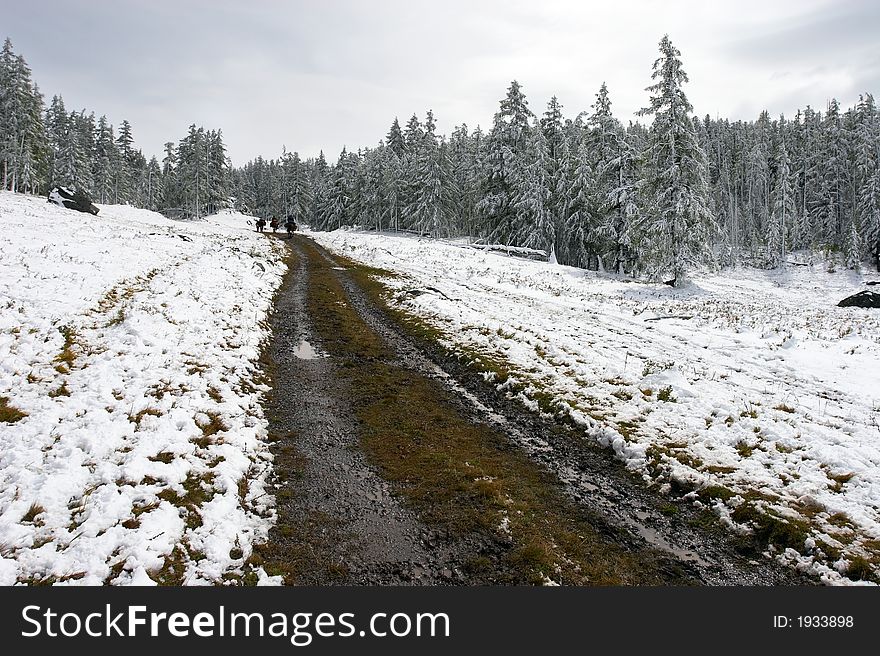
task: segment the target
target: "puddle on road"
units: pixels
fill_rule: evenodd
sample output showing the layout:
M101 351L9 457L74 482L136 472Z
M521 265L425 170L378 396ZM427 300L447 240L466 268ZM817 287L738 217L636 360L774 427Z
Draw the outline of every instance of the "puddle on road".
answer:
M325 354L316 351L312 345L306 340L301 340L293 350L293 354L296 358L306 360L319 359L317 358L325 357Z
M693 562L705 566L710 566L711 564L694 551L684 549L674 545L662 537L657 530L642 523L650 517L649 513L639 512L635 512L636 515L640 521L635 521L631 520L628 522L639 534L643 538L650 544L655 547L671 553L676 556L681 560Z

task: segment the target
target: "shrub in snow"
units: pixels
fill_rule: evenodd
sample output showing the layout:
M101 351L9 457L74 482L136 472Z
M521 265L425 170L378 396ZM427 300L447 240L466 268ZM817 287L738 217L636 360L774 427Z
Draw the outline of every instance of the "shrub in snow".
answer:
M99 211L87 194L81 190L72 191L64 187L58 186L54 186L48 195L48 201L66 208L97 215Z
M869 290L864 290L848 297L842 300L838 303L838 307L880 308L880 293Z

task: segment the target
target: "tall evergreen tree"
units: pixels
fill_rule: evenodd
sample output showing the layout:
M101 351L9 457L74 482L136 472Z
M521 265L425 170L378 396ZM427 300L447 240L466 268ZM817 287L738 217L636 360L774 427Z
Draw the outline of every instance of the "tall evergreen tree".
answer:
M779 143L777 147L775 179L772 194L772 210L768 226L767 235L768 263L772 266L779 266L785 259L787 243L787 234L791 226L796 213L794 192L790 161L785 136L785 118L780 116Z
M486 221L489 238L507 244L516 237L518 230L518 218L514 204L515 187L523 182L525 163L522 155L531 132L530 121L533 117L519 83L514 80L508 89L506 97L500 101L500 109L495 115L487 146L487 171L482 198L476 209Z
M659 43L661 56L655 61L652 78L657 81L648 88L652 95L648 106L640 114L654 116L649 147L645 157L651 165L649 184L654 193L654 202L657 213L656 218L644 227L651 241L654 270L658 273L665 271L671 272L674 286L683 286L686 273L690 267L707 259L708 244L714 221L709 208L706 155L697 140L693 124L689 117L692 107L682 88L688 79L679 58L681 53L673 45L666 35Z

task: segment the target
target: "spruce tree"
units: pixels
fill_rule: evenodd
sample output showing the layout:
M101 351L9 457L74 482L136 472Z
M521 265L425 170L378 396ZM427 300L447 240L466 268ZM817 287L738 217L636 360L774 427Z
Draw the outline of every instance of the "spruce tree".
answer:
M857 196L853 226L857 234L861 236L861 244L864 252L872 256L877 270L880 271L880 118L871 93L860 96L856 111L857 121L855 132L855 180L854 186L857 190Z
M785 259L787 244L787 234L791 227L796 214L795 201L790 161L784 133L785 118L781 116L779 142L777 149L775 178L772 193L772 209L767 231L767 260L769 265L775 267L780 265Z
M506 97L500 101L500 109L495 115L492 129L488 140L486 158L487 169L482 198L476 208L486 222L489 238L508 245L516 238L519 226L514 202L515 188L522 183L525 173L525 163L523 155L531 130L530 121L533 117L519 83L514 80L508 89Z
M402 158L406 150L406 145L402 131L396 116L386 137L386 144L394 153L398 159Z
M594 203L595 173L592 168L591 155L588 145L583 141L578 147L575 155L571 159L566 178L566 213L563 228L563 256L566 263L575 266L587 268L594 264L595 256L594 240L596 227Z
M654 116L646 158L652 165L648 183L653 193L657 216L645 225L646 237L651 240L651 255L654 272L671 272L674 286L683 286L687 272L692 266L707 260L709 239L714 223L709 207L709 196L706 175L706 155L697 140L693 124L688 116L693 109L682 88L688 79L679 58L681 53L673 46L667 35L659 43L661 55L654 63L653 79L657 81L648 88L652 95L648 106L640 114Z
M551 192L553 187L549 162L550 158L547 141L542 130L537 129L532 131L524 159L527 163L521 170L521 174L518 178L513 201L517 217L518 233L517 243L523 246L545 251L549 254L553 251L556 239L554 222L551 210Z

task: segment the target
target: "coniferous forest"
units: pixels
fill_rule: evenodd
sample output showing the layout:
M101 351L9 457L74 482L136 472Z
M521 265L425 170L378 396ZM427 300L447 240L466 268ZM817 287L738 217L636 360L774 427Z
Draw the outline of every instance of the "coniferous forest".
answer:
M686 95L688 77L679 50L664 36L652 70L646 65L645 123L623 124L613 116L611 91L602 83L591 107L568 118L556 96L541 111L531 108L520 83L512 81L488 130L460 125L449 135L437 134L433 113L393 121L376 146L342 151L333 164L323 154L307 159L286 150L276 159L258 159L234 168L225 152L222 131L191 125L183 139L167 142L161 160L136 148L133 127L125 120L117 127L85 110L70 111L58 95L46 103L25 60L7 39L0 54L0 175L4 189L44 195L55 184L81 189L99 203L126 203L180 217L200 217L228 207L260 216L291 216L319 231L355 225L368 229L412 231L435 237L464 237L552 252L560 263L680 283L694 266L780 266L793 250L833 251L852 269L869 264L880 269L880 114L869 92L847 109L832 99L822 111L808 106L789 117L762 113L752 122L696 117Z

